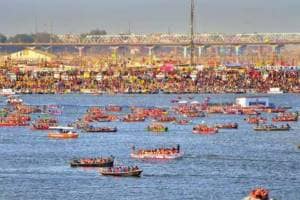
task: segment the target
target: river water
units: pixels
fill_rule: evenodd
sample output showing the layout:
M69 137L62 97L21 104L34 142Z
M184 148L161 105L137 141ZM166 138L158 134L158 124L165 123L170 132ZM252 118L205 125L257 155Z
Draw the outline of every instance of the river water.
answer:
M45 131L33 131L28 128L0 128L0 199L16 200L25 199L62 199L66 200L83 199L169 199L175 200L186 199L219 199L226 200L241 199L246 196L251 189L259 186L268 188L271 192L271 196L283 200L300 200L300 150L296 148L300 143L300 123L291 123L293 130L286 132L264 133L256 133L252 130L252 126L244 122L244 116L230 115L209 115L208 117L195 120L192 125L184 126L168 124L169 132L161 135L154 135L144 130L150 122L131 123L115 122L102 125L118 126L118 132L113 134L90 134L80 133L79 139L73 140L49 140ZM171 107L170 101L179 95L132 95L98 96L72 94L70 95L25 95L20 97L27 103L35 105L54 104L63 106L63 115L58 117L62 125L66 125L84 114L88 106L114 104L125 106L146 106ZM141 178L118 178L101 176L97 169L76 169L70 168L68 163L72 158L83 157L115 155L116 163L122 165L137 165L144 170ZM180 144L186 155L181 159L169 162L143 162L131 159L129 155L132 145L141 148L171 147ZM218 134L211 136L194 135L191 131L193 126L202 121L211 124L218 122L239 122L239 130L221 130ZM292 106L294 111L300 111L300 95L283 94L270 96L270 100L277 105ZM210 96L212 102L218 103L233 102L238 95L197 95L192 95L194 100L201 101ZM190 95L181 95L184 100ZM4 98L0 104L4 105Z

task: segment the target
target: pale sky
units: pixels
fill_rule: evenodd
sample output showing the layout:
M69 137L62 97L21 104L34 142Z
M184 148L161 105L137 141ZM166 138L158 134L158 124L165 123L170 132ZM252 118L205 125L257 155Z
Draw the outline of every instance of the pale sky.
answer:
M79 33L86 32L92 29L98 28L107 30L110 34L128 31L129 23L131 26L131 31L137 33L168 32L188 33L189 5L190 0L0 0L0 33L11 35L18 33L34 33L37 25L38 31L46 31L50 32L52 23L54 33ZM241 33L247 32L249 33L258 32L300 32L300 0L197 0L197 15L196 19L197 31L202 32Z

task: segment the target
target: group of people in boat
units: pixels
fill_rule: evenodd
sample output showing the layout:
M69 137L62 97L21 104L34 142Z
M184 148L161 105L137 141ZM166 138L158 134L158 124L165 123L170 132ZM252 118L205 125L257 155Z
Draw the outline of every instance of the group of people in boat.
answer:
M180 153L180 145L177 145L177 148L173 147L174 148L163 148L143 150L139 150L135 151L135 147L133 147L133 150L136 154L141 155L145 155L149 154L154 155L169 155L176 154Z
M105 170L105 171L113 173L125 173L132 172L140 170L138 166L120 166L118 167L110 167Z

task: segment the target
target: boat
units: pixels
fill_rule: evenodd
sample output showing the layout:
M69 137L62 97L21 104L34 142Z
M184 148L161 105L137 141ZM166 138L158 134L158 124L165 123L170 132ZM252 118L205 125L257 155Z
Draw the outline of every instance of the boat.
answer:
M123 118L123 122L141 122L145 121L145 117L144 117L137 115L132 115L130 114L128 115Z
M107 105L105 108L106 111L111 112L121 112L122 111L122 107L117 105L109 104L111 105Z
M238 128L238 124L236 123L229 123L225 124L217 124L213 127L220 129L237 129Z
M51 133L48 134L48 138L57 139L75 139L79 137L79 136L76 132L72 131L69 129L62 129L57 132Z
M137 167L112 167L108 168L100 168L100 173L105 176L110 176L127 177L140 177L143 170L142 170Z
M178 119L177 121L176 119L176 124L181 125L186 125L190 124L190 121L186 119Z
M259 125L253 128L256 131L289 131L291 128L289 124L280 126L270 125Z
M70 166L73 167L102 167L100 168L109 167L113 167L114 163L114 157L109 157L105 158L99 157L101 158L85 158L75 159L70 162Z
M166 116L159 116L161 117L157 117L154 119L158 122L172 122L176 121L176 117Z
M166 132L168 131L168 127L165 127L163 124L159 123L154 123L150 124L147 128L147 130L153 132L158 132L156 133L161 132Z
M7 100L5 101L9 104L14 105L22 104L23 102L23 100L22 99L17 97L18 96L9 96Z
M180 145L177 145L177 147L169 148L148 149L145 149L135 150L135 147L133 147L130 156L135 159L150 160L170 160L177 159L183 157L184 153L180 150Z
M85 127L83 127L84 132L85 131L91 133L102 132L106 133L113 132L117 132L117 128L115 127L96 127L89 125Z
M206 125L201 125L203 124L199 125L198 125L193 128L193 133L198 134L202 134L207 135L214 134L218 133L218 128L214 127L210 127Z
M267 119L262 117L249 117L244 120L251 124L255 124L264 123L268 120Z
M246 198L243 199L245 200L272 200L269 197L269 191L263 188L256 188L255 190L254 188Z
M298 113L283 113L281 114L280 114L277 116L273 118L272 119L273 122L293 122L298 121Z
M17 94L14 92L16 91L11 90L13 89L7 88L2 89L0 91L0 95L5 96L9 96Z
M282 94L285 92L281 90L281 88L276 87L274 88L270 88L268 92L268 94Z

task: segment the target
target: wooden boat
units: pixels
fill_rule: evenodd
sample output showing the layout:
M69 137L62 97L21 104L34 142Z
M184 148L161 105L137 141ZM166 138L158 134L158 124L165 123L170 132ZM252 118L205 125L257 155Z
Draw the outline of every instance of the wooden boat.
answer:
M198 134L200 134L209 135L218 133L218 128L212 127L210 127L206 125L198 125L193 128L193 133Z
M122 111L122 107L120 106L109 104L111 105L106 106L105 109L106 111L113 112L121 112Z
M123 118L123 122L140 122L145 121L145 117L144 117L137 115L128 115Z
M150 149L148 149L142 150L144 149L139 150L135 150L135 147L133 147L130 156L135 159L148 160L170 160L177 159L183 157L184 153L180 150L180 145L177 145L177 147L169 148Z
M113 167L114 161L114 157L110 157L106 158L87 158L75 159L70 162L70 166L73 167L103 167L101 168L108 167Z
M190 124L190 121L185 119L179 119L181 120L176 120L176 123L179 125L186 125Z
M114 167L110 168L100 168L100 173L105 176L110 176L127 177L140 177L140 176L143 171L137 167L132 168L128 167Z
M298 121L298 113L284 113L286 114L282 114L277 116L273 118L272 119L273 122L293 122Z
M99 127L87 126L83 128L86 132L93 133L102 132L106 133L113 132L117 132L117 128L115 127Z
M161 132L166 132L168 131L168 127L166 127L162 124L158 123L154 123L150 125L147 127L147 130L153 132L158 132L156 133Z
M238 128L238 124L236 123L230 123L226 124L217 124L213 127L220 129L237 129Z
M262 117L249 117L245 119L248 123L252 124L256 124L263 123L267 121L267 119Z
M175 117L167 116L160 116L162 117L157 117L154 119L158 122L172 122L176 121L176 118Z
M79 137L79 135L75 132L73 132L71 127L67 127L69 128L61 128L58 132L50 133L48 134L48 138L57 139L75 139Z
M271 125L259 125L255 127L254 128L255 131L289 131L291 128L288 124L286 125L279 126Z

